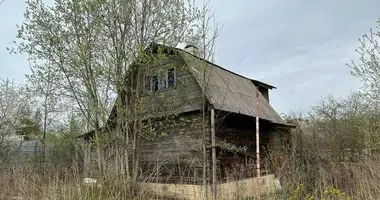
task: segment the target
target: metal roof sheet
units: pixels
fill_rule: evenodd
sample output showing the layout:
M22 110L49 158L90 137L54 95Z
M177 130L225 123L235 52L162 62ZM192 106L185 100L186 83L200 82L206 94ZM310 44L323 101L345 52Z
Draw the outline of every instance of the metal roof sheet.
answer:
M202 88L205 88L205 93L207 98L216 109L250 116L256 117L256 87L250 79L239 76L209 62L206 62L199 58L193 55L183 51L179 52L193 73L198 82ZM284 121L264 97L260 92L259 94L259 118L264 119L277 124L286 124ZM204 71L206 75L204 79Z

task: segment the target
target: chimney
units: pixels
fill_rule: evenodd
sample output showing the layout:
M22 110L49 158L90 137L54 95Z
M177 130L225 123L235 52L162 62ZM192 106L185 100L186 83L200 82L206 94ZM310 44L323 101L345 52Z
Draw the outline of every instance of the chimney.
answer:
M185 46L184 49L185 51L196 56L200 56L200 52L198 48L195 46L191 44L189 44Z

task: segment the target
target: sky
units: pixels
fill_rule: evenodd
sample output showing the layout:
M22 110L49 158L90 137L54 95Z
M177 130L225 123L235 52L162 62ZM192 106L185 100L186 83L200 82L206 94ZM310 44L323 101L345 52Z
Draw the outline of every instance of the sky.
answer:
M230 70L250 78L262 81L278 87L270 92L270 103L280 113L289 113L293 111L306 111L318 101L330 94L340 98L360 89L360 81L350 74L350 68L345 65L358 57L354 49L359 47L358 38L376 26L376 22L380 15L380 0L366 0L362 1L350 0L338 0L332 1L322 0L316 1L294 0L234 0L211 0L215 14L215 19L222 27L216 43L216 63ZM0 78L11 78L17 83L25 83L25 74L30 72L26 55L10 55L6 49L15 38L16 34L16 24L22 24L25 5L23 0L6 0L0 7Z

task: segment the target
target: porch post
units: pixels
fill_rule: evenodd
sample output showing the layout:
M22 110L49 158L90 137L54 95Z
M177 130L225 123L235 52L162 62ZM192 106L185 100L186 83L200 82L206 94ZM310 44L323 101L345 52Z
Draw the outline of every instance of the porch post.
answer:
M261 173L260 170L260 145L259 138L260 140L259 133L259 90L257 85L256 88L256 156L257 180L257 186L258 198L260 198L260 178Z
M91 155L91 148L89 143L87 142L89 141L85 141L84 150L83 148L84 152L83 150L84 155L83 158L84 156L83 162L84 160L83 167L83 175L85 178L89 176L89 171L91 160L90 153Z
M216 169L216 154L215 129L215 112L213 107L211 110L211 136L212 154L212 200L216 200L217 198L217 188Z

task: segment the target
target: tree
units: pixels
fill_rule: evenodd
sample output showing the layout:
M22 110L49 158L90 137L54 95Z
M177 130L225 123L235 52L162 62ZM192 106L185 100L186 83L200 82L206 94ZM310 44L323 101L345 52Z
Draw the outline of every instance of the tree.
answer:
M364 163L371 159L367 159L373 145L380 140L373 136L378 135L377 124L373 122L378 120L378 115L370 106L362 94L358 93L353 93L345 99L338 99L331 96L321 100L316 105L312 107L309 115L287 116L287 121L297 125L292 131L292 153L283 156L288 160L280 166L276 166L280 169L280 176L285 187L286 192L293 191L302 184L305 190L306 194L316 194L315 198L319 198L317 194L321 194L328 187L332 186L352 195L355 187L356 178L355 175L358 164L363 170L366 168Z
M76 107L86 119L89 127L95 130L96 139L98 138L102 127L106 122L115 96L124 96L121 98L117 98L115 104L118 108L117 136L124 137L125 164L126 174L128 182L135 182L139 172L139 148L141 140L142 120L140 112L141 95L139 86L126 88L124 83L126 74L131 70L135 70L136 74L141 74L144 69L151 61L150 57L144 54L144 50L153 42L173 46L181 42L192 41L197 34L199 28L199 19L210 10L202 9L203 13L196 7L194 2L179 0L158 1L154 0L111 1L93 0L78 1L74 0L55 0L54 7L48 7L39 0L28 0L24 23L19 28L18 38L20 41L14 51L28 54L35 63L49 63L49 71L55 75L56 81L63 94L60 98L67 98L76 102ZM102 142L97 144L98 158L98 167L102 173L105 167ZM141 81L138 75L135 81L132 77L129 81L132 83ZM132 102L128 108L124 106L123 101ZM128 68L134 63L140 63L134 69ZM42 74L48 74L48 70L44 69ZM206 37L204 34L197 38ZM126 124L127 119L132 122Z
M25 121L33 121L31 114L32 114L32 109L31 111L30 106L33 102L28 91L24 88L19 86L8 80L0 80L0 124L1 136L5 136L12 135L16 134L18 127L23 124L22 122L25 117L29 119Z
M46 142L46 136L48 133L48 129L55 117L65 111L64 109L64 105L61 100L60 93L62 90L59 86L59 75L59 71L53 69L53 68L49 63L45 64L40 64L34 63L30 66L32 74L26 76L27 78L29 89L35 94L37 99L38 105L41 108L36 111L37 122L41 128L42 154L42 161L43 165L45 164Z
M366 146L369 148L370 152L380 147L378 142L378 138L376 130L377 122L373 121L379 117L377 113L379 109L380 97L380 48L379 44L380 40L380 19L378 19L375 29L370 29L369 34L365 34L359 39L360 45L355 51L359 56L359 60L355 61L353 60L350 64L346 64L351 68L351 72L354 76L359 78L363 84L363 93L366 97L366 101L367 107L365 119L367 123L372 120L372 125L362 128L366 129Z
M31 133L35 133L39 127L37 123L35 123L29 114L32 112L29 106L33 103L33 102L29 93L26 89L14 83L9 80L0 80L0 153L0 161L6 162L10 159L17 159L13 154L15 149L14 148L14 141L13 137L17 136L21 129L23 134Z
M377 105L380 99L379 93L380 95L380 48L379 44L380 40L380 19L379 19L376 26L375 30L371 29L369 34L365 34L359 39L360 45L356 50L356 52L359 56L359 60L357 62L352 60L351 64L346 64L352 69L351 73L362 80L364 90L369 98L368 100L373 100Z
M203 70L202 93L202 121L203 143L203 185L205 189L204 194L204 199L208 199L208 189L207 184L208 172L208 156L207 147L208 135L206 130L206 126L208 125L206 118L207 118L206 105L207 100L206 98L206 94L209 82L209 79L213 72L208 69L208 65L207 61L213 62L215 50L215 41L218 36L220 27L214 20L214 13L211 12L210 7L210 1L202 1L202 6L200 12L200 17L198 23L195 23L198 28L197 34L193 35L193 40L199 48L198 56L203 59L203 65L201 66ZM217 182L216 171L216 154L215 135L215 131L214 122L212 122L211 127L212 131L211 135L212 157L212 171L211 175L212 185L212 198L213 200L217 199L217 190L216 186ZM214 116L214 110L210 113Z

